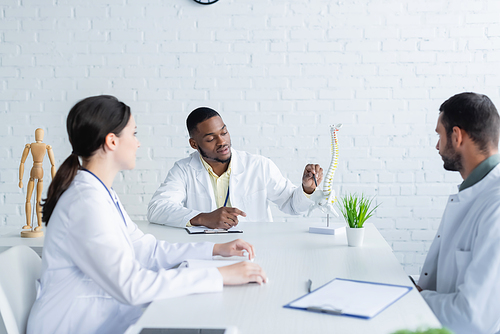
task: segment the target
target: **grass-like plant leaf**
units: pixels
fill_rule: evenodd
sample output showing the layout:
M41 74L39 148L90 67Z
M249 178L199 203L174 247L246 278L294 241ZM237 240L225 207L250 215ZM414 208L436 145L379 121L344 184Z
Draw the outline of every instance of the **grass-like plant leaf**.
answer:
M451 331L445 328L429 328L431 329L423 330L425 329L420 329L415 331L409 330L399 330L393 333L394 334L453 334Z
M361 196L354 194L350 194L340 198L340 200L337 204L344 218L348 225L352 228L362 228L367 219L373 216L374 210L381 204L374 206L376 207L371 208L373 198L365 197L362 193Z

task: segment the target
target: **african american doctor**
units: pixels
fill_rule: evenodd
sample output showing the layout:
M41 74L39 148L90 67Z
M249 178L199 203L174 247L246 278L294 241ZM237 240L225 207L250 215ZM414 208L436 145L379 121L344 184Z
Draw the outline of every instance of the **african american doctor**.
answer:
M152 197L148 207L148 220L154 223L180 227L201 225L213 228L228 229L237 225L239 221L256 222L272 221L270 202L275 203L282 212L294 215L304 214L313 202L309 198L323 178L323 169L317 164L307 164L304 169L301 187L297 187L289 180L283 176L277 166L268 158L232 148L230 135L227 127L217 111L207 107L199 107L191 112L186 121L189 137L189 144L195 151L188 157L176 162L163 182Z

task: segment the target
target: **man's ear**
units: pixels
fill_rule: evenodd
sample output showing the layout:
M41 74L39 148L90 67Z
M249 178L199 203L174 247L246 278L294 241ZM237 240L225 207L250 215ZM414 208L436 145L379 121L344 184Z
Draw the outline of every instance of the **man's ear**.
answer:
M465 136L467 136L467 134L462 128L461 130L458 126L454 126L456 127L453 127L453 131L451 135L451 142L452 146L456 149L464 144L463 143Z
M104 146L106 150L108 150L112 151L116 150L118 143L118 137L113 133L109 133L105 138L105 144Z
M196 150L198 149L198 146L196 142L193 138L189 138L189 143L192 148Z

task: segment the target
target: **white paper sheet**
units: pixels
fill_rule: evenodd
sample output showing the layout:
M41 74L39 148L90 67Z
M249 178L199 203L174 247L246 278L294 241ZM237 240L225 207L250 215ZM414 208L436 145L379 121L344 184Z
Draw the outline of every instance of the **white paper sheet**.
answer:
M188 230L190 234L207 234L228 233L241 233L244 231L235 228L233 227L227 230L221 229L213 229L203 226L193 226L191 227L187 227L184 229Z
M310 308L314 308L332 311L339 311L343 314L371 318L373 317L407 293L411 290L411 287L390 285L376 283L355 281L339 279L335 279L322 287L287 305L288 307L304 309Z
M245 259L241 257L241 260L233 260L235 259L229 260L224 259L210 260L200 260L194 259L183 261L179 267L180 268L204 268L221 267L230 265L245 261Z

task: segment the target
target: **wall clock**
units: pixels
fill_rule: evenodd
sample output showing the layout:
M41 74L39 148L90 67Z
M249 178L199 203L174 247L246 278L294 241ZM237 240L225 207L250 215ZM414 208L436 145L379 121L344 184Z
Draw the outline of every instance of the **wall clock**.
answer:
M219 0L192 0L200 4L204 5L208 5L216 3Z

